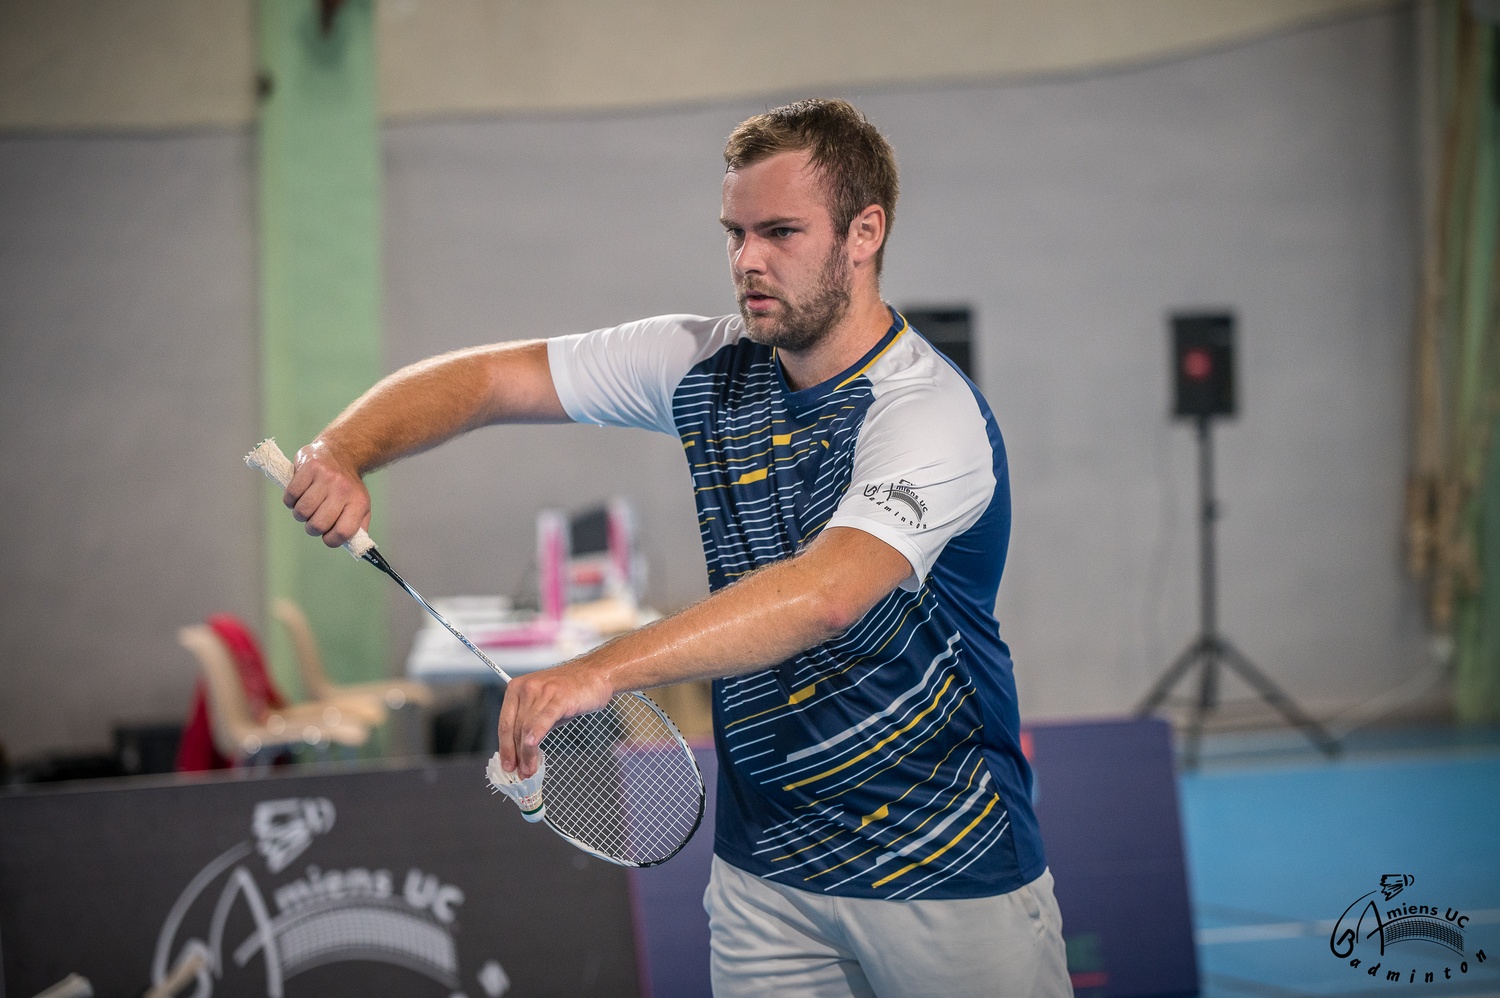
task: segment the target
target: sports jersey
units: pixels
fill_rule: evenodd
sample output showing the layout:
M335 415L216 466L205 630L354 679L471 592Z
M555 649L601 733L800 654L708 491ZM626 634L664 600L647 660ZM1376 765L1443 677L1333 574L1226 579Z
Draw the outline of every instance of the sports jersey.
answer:
M842 896L896 899L973 898L1009 892L1041 875L1046 864L1030 799L1031 772L1021 750L1012 663L992 614L1010 532L1008 472L999 430L983 395L894 311L894 323L862 359L823 384L793 391L773 350L748 339L741 317L663 316L548 341L551 372L561 403L574 421L652 429L679 437L690 467L711 589L718 590L762 566L793 556L828 526L859 528L889 544L909 560L913 574L843 634L765 670L714 681L714 732L719 761L715 851L726 863L787 886Z

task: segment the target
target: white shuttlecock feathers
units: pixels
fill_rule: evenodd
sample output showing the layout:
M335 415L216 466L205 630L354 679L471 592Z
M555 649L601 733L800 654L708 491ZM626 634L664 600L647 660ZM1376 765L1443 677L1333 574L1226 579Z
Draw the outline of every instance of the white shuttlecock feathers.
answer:
M486 766L486 776L492 788L516 801L528 823L542 820L545 815L545 805L543 797L543 781L545 770L545 758L538 750L538 770L530 777L522 780L517 772L507 771L502 768L501 759L498 751L493 755Z

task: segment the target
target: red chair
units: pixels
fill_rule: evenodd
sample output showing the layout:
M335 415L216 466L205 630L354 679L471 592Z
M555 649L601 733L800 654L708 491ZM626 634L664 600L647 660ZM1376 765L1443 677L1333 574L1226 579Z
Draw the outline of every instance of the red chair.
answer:
M305 744L323 750L335 744L353 748L364 745L369 736L369 727L330 704L317 703L288 705L269 675L256 640L243 622L229 615L215 615L204 625L181 628L178 641L197 657L202 675L196 689L189 720L182 737L177 762L177 771L203 771L267 762L282 750Z

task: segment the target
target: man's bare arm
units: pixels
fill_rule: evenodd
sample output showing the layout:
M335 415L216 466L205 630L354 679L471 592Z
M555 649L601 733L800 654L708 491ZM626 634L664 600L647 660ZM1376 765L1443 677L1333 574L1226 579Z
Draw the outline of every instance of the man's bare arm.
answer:
M322 536L326 545L336 548L370 522L370 501L362 476L397 459L420 452L477 427L494 423L564 421L568 418L553 386L545 341L531 341L472 348L418 362L388 376L355 401L295 457L295 473L283 500L311 535Z
M536 746L559 720L603 707L614 694L692 680L741 674L772 666L844 632L913 572L910 563L896 549L868 533L855 528L829 527L799 555L763 568L677 614L619 638L562 666L516 678L507 688L499 727L501 762L512 771L519 759L523 777L536 771Z

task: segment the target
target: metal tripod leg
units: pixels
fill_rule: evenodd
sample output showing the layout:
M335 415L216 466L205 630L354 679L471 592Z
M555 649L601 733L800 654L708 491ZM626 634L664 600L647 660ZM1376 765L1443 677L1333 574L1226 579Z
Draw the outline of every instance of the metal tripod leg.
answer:
M1227 640L1219 639L1217 643L1226 663L1292 726L1299 729L1329 758L1336 756L1339 750L1338 744L1319 723L1303 712L1287 694Z
M1338 751L1338 745L1323 728L1300 710L1291 698L1218 633L1215 526L1219 513L1213 487L1213 456L1210 414L1197 416L1197 436L1199 447L1199 504L1200 634L1177 658L1136 708L1137 716L1147 716L1164 701L1172 689L1195 664L1202 666L1198 694L1188 723L1185 763L1188 768L1196 767L1205 717L1217 708L1220 662L1232 669L1291 724L1309 737L1318 748L1331 757Z
M1164 701L1173 688L1197 660L1203 649L1202 639L1197 639L1188 645L1173 662L1135 709L1136 716L1141 717L1147 716Z
M1215 639L1205 637L1199 641L1199 654L1197 659L1201 664L1199 691L1189 719L1184 750L1184 766L1189 769L1195 769L1198 763L1205 717L1217 707L1218 673L1220 650Z

